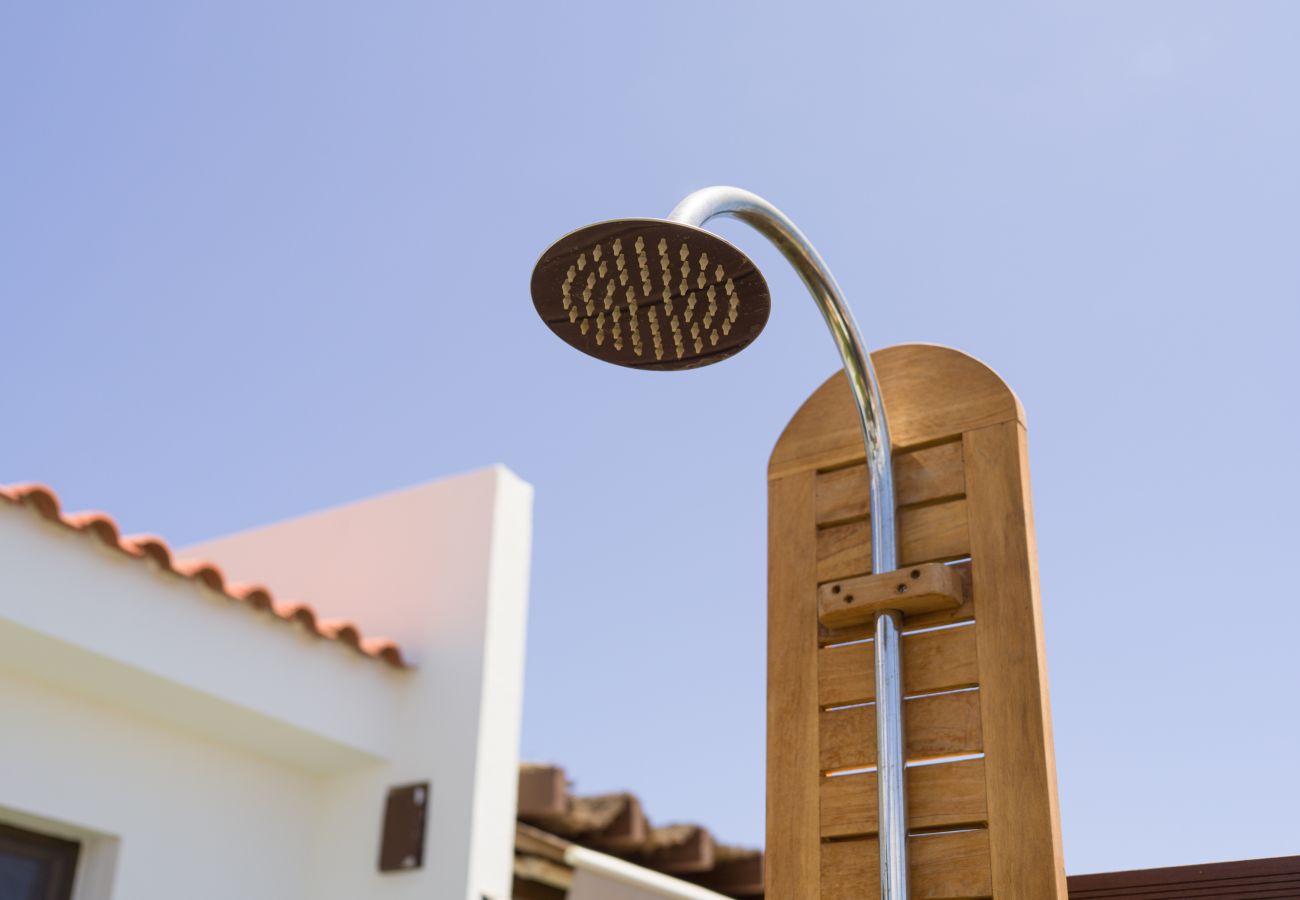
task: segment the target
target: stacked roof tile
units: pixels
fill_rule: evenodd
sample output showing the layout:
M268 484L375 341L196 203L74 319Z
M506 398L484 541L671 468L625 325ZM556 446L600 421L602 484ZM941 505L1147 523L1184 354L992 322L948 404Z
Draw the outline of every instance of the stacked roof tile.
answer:
M571 793L565 771L557 766L526 764L520 770L518 818L520 823L516 846L516 878L542 885L529 894L527 886L521 885L516 896L550 897L545 890L558 888L554 874L562 867L564 842L572 842L699 885L734 898L759 898L763 896L763 852L719 844L707 829L695 824L651 826L636 795L625 793L580 796Z

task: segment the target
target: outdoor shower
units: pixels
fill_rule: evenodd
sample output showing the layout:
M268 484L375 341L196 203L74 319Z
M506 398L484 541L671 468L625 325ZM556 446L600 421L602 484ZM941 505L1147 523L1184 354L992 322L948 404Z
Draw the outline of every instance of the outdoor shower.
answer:
M770 294L761 273L742 251L701 227L717 215L744 220L771 240L798 272L822 312L838 348L856 404L865 444L870 486L871 570L876 575L897 569L895 508L889 434L881 396L869 357L842 292L814 247L781 211L755 194L733 187L709 187L690 194L665 219L627 219L593 225L571 233L551 246L536 265L531 284L534 303L539 315L561 339L585 353L614 364L645 369L687 369L718 362L744 349L762 331L770 310ZM882 900L906 900L908 892L903 704L899 642L902 614L888 610L877 617L874 624L880 872Z

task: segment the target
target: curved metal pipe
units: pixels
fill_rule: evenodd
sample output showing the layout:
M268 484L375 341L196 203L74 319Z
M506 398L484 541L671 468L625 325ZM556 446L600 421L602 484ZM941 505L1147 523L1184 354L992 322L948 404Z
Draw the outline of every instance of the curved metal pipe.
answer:
M870 483L871 553L873 574L897 569L897 544L890 440L882 398L872 365L847 303L832 274L810 242L784 213L763 198L736 187L716 186L695 191L680 202L668 216L669 220L698 227L716 216L730 216L748 223L775 244L801 277L819 307L838 348L857 408L865 444ZM905 762L902 721L902 685L898 642L901 615L892 611L876 619L876 661L879 839L882 900L906 900L908 893L906 830Z
M868 354L842 292L820 255L792 221L774 205L753 193L734 187L718 186L701 189L687 196L668 215L669 220L698 227L716 216L730 216L746 222L769 239L794 267L817 303L838 348L858 410L870 476L873 573L897 569L894 493L888 429L880 392Z

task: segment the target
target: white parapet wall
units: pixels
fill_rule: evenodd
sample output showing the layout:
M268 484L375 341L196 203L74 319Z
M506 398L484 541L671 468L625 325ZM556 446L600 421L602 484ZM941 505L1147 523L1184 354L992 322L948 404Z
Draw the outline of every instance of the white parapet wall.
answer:
M532 488L498 466L216 540L181 553L216 561L230 580L264 582L278 597L308 602L320 618L344 618L397 641L412 667L402 671L129 556L14 505L0 504L0 822L69 837L83 842L76 900L294 900L509 898L510 891L531 529ZM428 781L431 788L422 868L380 874L378 857L385 796L391 786Z

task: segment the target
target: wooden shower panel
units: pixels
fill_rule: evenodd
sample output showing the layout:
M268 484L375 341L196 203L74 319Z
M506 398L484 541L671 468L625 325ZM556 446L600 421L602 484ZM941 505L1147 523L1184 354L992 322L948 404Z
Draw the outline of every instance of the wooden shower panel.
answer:
M901 567L948 562L957 576L956 606L906 617L902 639L905 734L908 761L907 779L912 900L1066 900L1022 408L1012 391L989 368L956 350L928 345L904 345L872 354L892 434ZM795 414L775 447L769 467L769 575L767 896L784 900L868 900L879 897L876 804L873 654L869 624L830 629L818 619L818 596L841 586L844 597L871 570L868 480L856 411L843 372L824 383Z

